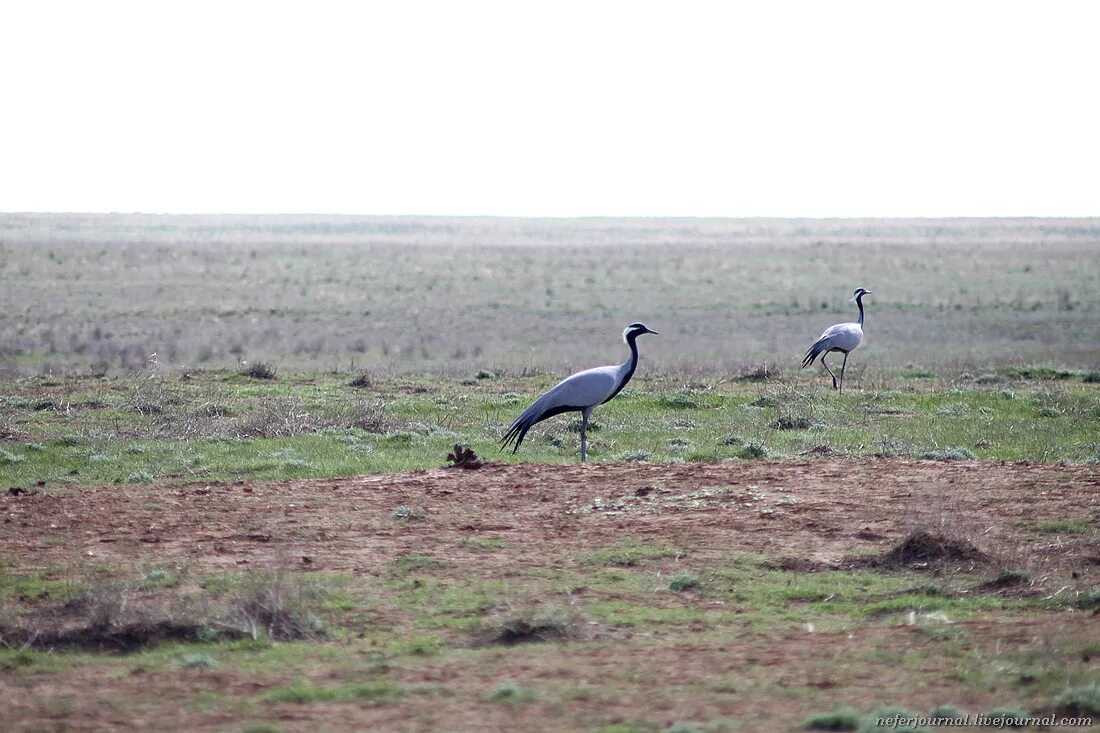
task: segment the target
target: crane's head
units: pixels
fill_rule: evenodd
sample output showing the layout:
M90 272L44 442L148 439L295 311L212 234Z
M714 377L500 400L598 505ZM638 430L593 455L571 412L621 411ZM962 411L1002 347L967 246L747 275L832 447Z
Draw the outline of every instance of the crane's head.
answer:
M850 302L854 302L863 296L872 294L872 291L867 290L864 288L860 287L856 288L850 301Z
M650 329L640 322L633 322L624 329L622 337L625 344L626 343L640 335L645 334L652 334L656 335L659 333Z

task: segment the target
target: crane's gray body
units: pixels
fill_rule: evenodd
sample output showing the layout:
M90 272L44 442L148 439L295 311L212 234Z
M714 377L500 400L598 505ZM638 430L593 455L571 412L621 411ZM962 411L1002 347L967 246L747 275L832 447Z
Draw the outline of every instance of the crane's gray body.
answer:
M826 329L812 345L803 359L802 368L809 367L820 354L822 363L832 378L834 388L842 392L848 354L862 345L864 338L863 328L865 317L862 297L872 292L858 287L853 294L852 300L856 302L859 310L858 322L836 324ZM844 356L839 384L825 360L826 355L834 351L842 352Z
M640 323L632 323L623 331L623 340L631 349L631 356L621 365L597 367L579 372L564 379L532 403L511 425L502 442L502 449L514 441L513 454L517 451L528 430L536 423L562 413L579 411L582 415L581 438L581 462L586 461L586 433L588 420L595 407L610 400L622 390L633 375L638 361L638 354L635 338L646 333L656 333Z

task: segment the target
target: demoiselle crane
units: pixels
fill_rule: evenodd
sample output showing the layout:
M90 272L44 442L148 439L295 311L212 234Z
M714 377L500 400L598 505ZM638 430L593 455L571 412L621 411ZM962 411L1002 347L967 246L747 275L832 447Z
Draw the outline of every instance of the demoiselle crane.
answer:
M625 328L621 337L631 350L630 357L620 365L598 367L579 372L566 378L536 400L512 423L501 442L501 451L514 442L513 454L517 451L529 429L537 423L562 413L580 411L582 416L581 433L581 462L586 462L586 432L589 418L595 407L607 402L617 395L625 386L634 374L638 361L637 337L643 334L658 334L641 323L635 322Z
M808 350L802 362L803 369L812 364L820 354L821 362L832 378L834 389L838 389L842 393L846 364L849 353L859 347L863 341L864 309L862 297L873 293L861 287L854 291L851 300L857 304L859 311L858 322L837 324L827 328ZM825 358L827 354L836 350L844 354L839 384L836 377L827 364Z

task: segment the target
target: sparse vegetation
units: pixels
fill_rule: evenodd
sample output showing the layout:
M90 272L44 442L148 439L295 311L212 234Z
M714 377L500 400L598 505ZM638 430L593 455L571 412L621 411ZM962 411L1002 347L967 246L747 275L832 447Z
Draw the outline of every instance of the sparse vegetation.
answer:
M669 582L669 589L675 592L694 591L702 588L702 581L698 576L684 572L680 572L673 576Z
M527 613L509 613L491 623L479 632L476 641L482 644L493 644L510 645L535 642L561 641L578 635L578 622L574 615L564 609L552 606L544 606Z
M972 460L976 458L975 454L965 447L949 447L920 453L917 457L922 459L931 460Z
M246 365L242 372L244 375L253 379L266 380L274 380L276 377L276 369L272 366L262 361L256 361Z
M535 699L535 695L533 691L521 687L513 682L507 682L501 684L489 693L487 699L493 702L512 704L518 704L530 702Z
M1100 715L1100 683L1095 683L1089 686L1068 688L1057 696L1054 703L1060 713L1071 716L1093 716Z
M281 703L306 704L332 702L377 701L390 699L402 696L405 692L401 687L387 682L332 686L321 686L304 683L275 688L262 696L263 701L269 703Z
M417 521L425 519L425 514L423 510L417 507L399 506L393 510L392 515L393 519L401 521Z
M1100 458L1097 348L1100 332L1091 222L525 222L394 219L227 219L230 238L202 219L136 217L131 231L92 232L103 220L0 215L0 327L0 489L0 643L0 684L6 724L117 727L163 719L182 729L278 730L282 726L451 729L461 708L461 726L551 728L630 733L784 729L875 730L879 702L958 689L968 708L1016 707L1097 715L1094 559L1100 518L1081 497ZM622 357L616 334L636 316L664 333L623 394L599 409L589 429L594 467L563 469L577 460L579 423L566 414L536 426L518 455L497 452L496 438L528 402L573 369ZM892 282L874 314L875 332L841 396L821 371L797 372L797 356L819 328L850 315L835 265L870 252L862 276ZM717 340L740 317L760 328ZM642 309L624 317L606 293ZM945 319L960 325L929 350ZM452 464L482 469L438 471L449 452ZM556 239L578 244L565 260ZM705 718L735 708L737 719Z
M839 708L832 711L816 714L806 719L801 727L808 730L839 731L855 731L859 729L862 718L858 712L849 708Z
M1026 725L1027 713L1019 708L1007 707L1000 707L989 711L984 717L988 720L990 724L999 728L1018 728Z

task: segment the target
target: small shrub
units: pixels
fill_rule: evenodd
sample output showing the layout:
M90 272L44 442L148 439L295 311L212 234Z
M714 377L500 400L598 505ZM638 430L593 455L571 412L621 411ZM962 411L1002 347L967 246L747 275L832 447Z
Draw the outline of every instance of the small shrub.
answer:
M173 587L179 584L179 580L166 570L160 569L154 569L144 575L143 581L146 586L153 587Z
M857 731L861 722L861 716L854 709L841 707L829 712L817 714L808 718L803 722L802 727L808 730L841 731Z
M1087 610L1095 608L1100 608L1100 587L1092 589L1077 596L1074 604L1078 609Z
M10 671L21 668L30 667L36 663L36 657L35 653L25 649L21 649L12 653L6 653L0 656L0 671ZM5 649L2 651L6 652L9 650Z
M492 691L486 698L491 701L512 704L526 703L534 700L535 696L533 692L522 688L511 682L507 682L502 684Z
M384 433L383 437L387 442L398 445L409 445L417 438L417 434L410 431L392 431Z
M393 510L391 515L393 519L401 521L413 521L425 519L425 514L423 510L418 508L405 506L399 506Z
M368 388L372 386L373 382L369 372L364 371L357 374L352 380L348 382L348 386L358 388Z
M284 640L324 638L327 634L321 619L312 611L312 606L322 601L326 591L318 585L306 583L299 579L281 571L273 573L251 573L240 587L230 595L220 625L233 632L256 640Z
M210 668L216 665L213 658L205 654L197 653L189 653L181 656L176 663L177 667L183 669L195 669Z
M1085 383L1100 383L1100 371L1090 371L1083 376L1082 381Z
M127 483L135 483L146 484L153 483L154 479L153 475L144 471L138 471L129 475L126 480Z
M681 572L673 576L669 582L669 589L676 592L692 591L699 590L702 586L702 582L699 577L685 572Z
M272 380L276 379L276 368L262 361L256 361L248 365L241 373L246 376L253 379Z
M718 445L725 446L738 446L744 443L743 439L735 435L728 435L718 441Z
M493 379L496 375L494 373L488 370L483 369L478 371L476 375L475 374L476 379L481 380Z
M1086 687L1069 688L1058 695L1054 702L1058 711L1064 715L1079 716L1100 715L1100 683L1095 683Z
M773 424L775 428L782 430L805 430L813 427L813 423L809 416L792 414L784 414L779 416Z
M12 465L24 462L26 460L25 456L13 453L6 450L0 450L0 465Z
M767 450L762 444L751 442L738 453L739 458L749 460L766 458L768 454Z

